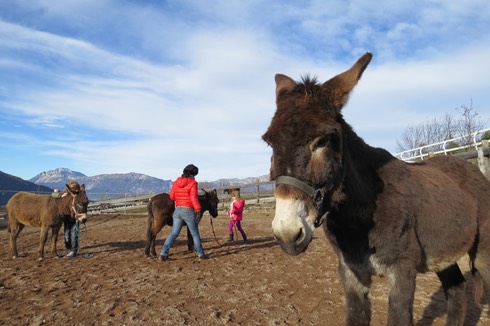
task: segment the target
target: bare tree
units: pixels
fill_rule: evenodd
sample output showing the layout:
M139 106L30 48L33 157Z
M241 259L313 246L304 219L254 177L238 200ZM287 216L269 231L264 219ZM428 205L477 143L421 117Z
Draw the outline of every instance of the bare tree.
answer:
M422 126L411 125L407 127L406 127L402 134L401 139L397 139L396 141L398 148L399 151L403 151L407 150L421 146L422 132Z
M458 127L458 123L451 115L447 114L439 119L434 118L419 125L412 125L407 127L403 132L401 140L396 140L399 151L403 151L434 143L440 142L440 141L453 138L457 133Z
M462 118L460 119L458 128L459 134L458 136L463 138L462 145L470 144L473 140L472 137L472 133L479 130L484 129L484 124L475 108L473 106L473 102L471 99L469 107L465 106L461 106L459 109L455 109L461 114Z
M404 151L423 146L447 140L458 137L464 137L464 139L453 145L458 146L463 146L473 141L471 134L484 128L485 124L481 119L473 105L472 99L469 107L462 105L457 111L461 114L461 118L455 119L451 114L445 114L441 119L434 118L419 125L409 125L403 132L400 140L396 140L397 146L399 151ZM434 151L439 150L439 148L431 148L427 151Z

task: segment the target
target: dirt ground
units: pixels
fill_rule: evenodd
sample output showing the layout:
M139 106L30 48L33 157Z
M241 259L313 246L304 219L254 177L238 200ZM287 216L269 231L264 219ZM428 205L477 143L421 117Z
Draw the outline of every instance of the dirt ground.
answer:
M226 244L228 219L223 212L213 221L206 212L200 226L204 247L210 259L201 261L187 251L184 229L171 251L170 261L164 262L144 257L145 236L147 221L145 215L93 215L81 233L81 254L75 259L53 258L48 254L43 262L37 261L38 228L27 228L21 233L18 243L20 258L11 260L8 248L8 234L5 228L0 230L0 325L343 325L345 311L343 294L337 273L337 260L321 229L316 230L316 235L307 252L295 257L284 254L271 236L272 209L245 210L243 226L251 241L246 244L241 241ZM443 325L445 321L446 301L435 274L425 274L418 277L414 312L416 325ZM371 296L373 307L372 325L386 325L386 279L375 278ZM464 325L490 325L487 307L482 312L473 305L471 282L469 282L468 298L469 311ZM157 251L171 230L166 227L158 234ZM467 261L459 265L467 273ZM57 247L64 248L60 240ZM214 232L220 244L215 239Z

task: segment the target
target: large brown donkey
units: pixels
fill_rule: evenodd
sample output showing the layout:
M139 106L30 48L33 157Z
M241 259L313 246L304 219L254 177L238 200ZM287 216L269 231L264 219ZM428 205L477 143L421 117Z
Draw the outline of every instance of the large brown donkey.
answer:
M58 256L56 247L59 231L63 223L66 218L75 218L84 221L87 217L87 209L89 202L85 189L85 185L80 185L75 182L70 182L59 198L55 198L50 195L45 195L22 192L17 193L7 202L8 226L8 230L10 233L10 248L12 257L17 259L18 255L17 245L16 241L19 234L25 226L32 226L41 227L39 248L38 253L39 260L44 259L44 247L47 240L49 229L51 229L51 253L56 257Z
M417 272L431 271L436 273L442 283L448 301L446 325L463 325L466 312L466 282L456 262L462 257L468 254L477 289L484 287L490 300L490 183L476 167L462 159L450 156L433 158L416 163L407 163L397 159L384 149L371 147L360 138L343 118L341 111L351 92L373 56L367 52L348 70L321 84L306 76L300 83L282 74L276 75L276 101L277 109L269 127L263 138L272 148L270 178L276 181L275 195L276 201L275 217L272 222L273 234L285 252L295 256L304 252L313 238L313 230L322 224L326 235L338 256L340 278L343 285L346 301L345 325L369 325L371 319L370 288L373 276L386 276L388 283L388 325L404 326L413 324L413 306Z
M165 225L172 226L173 224L173 213L175 209L175 202L170 199L169 194L165 193L161 193L152 197L148 204L148 215L147 232L145 254L147 257L156 256L155 245L157 235ZM200 214L197 217L199 223L203 213L208 210L213 218L218 217L218 205L219 201L216 189L210 191L201 190L205 193L198 196L199 202L201 206ZM193 252L194 245L192 237L188 228L187 227L188 250Z

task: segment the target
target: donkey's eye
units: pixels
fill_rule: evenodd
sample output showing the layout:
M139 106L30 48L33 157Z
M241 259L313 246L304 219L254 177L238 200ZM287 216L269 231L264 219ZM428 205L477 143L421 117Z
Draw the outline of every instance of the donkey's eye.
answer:
M319 138L313 145L313 150L315 150L326 147L328 145L329 141L330 140L326 137L321 137L323 138Z

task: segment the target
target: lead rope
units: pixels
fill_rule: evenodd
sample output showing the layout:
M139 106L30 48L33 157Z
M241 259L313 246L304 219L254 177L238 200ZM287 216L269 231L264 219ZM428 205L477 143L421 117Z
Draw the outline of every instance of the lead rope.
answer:
M82 217L87 215L84 213L78 213L75 207L75 198L76 196L72 194L73 198L72 196L72 201L70 209L71 209L71 210L74 214L76 219L78 220L79 217Z
M82 254L81 252L82 250L81 242L82 238L81 233L82 235L82 227L80 226L79 245L79 250L78 255L83 257L86 258L91 258L95 256L95 254L94 253L86 252ZM84 235L83 239L86 240L88 236L88 229L86 221L85 223L81 223L84 225Z
M236 223L233 223L234 236L234 240L235 238L237 242L238 240L238 236L239 232L236 226Z
M214 217L210 216L210 220L211 226L215 240L219 246L223 246L222 245L217 238L214 228L213 222L213 218Z
M79 217L84 216L86 216L86 214L80 213L78 213L75 207L75 197L72 193L73 198L72 199L71 209L75 216L75 218L79 224L79 238L78 241L79 241L78 246L78 255L81 255L82 248L81 245L82 239L83 239L86 240L88 236L88 228L86 223L86 219L83 223L80 222ZM85 258L89 258L93 256L93 254L91 254L87 253L83 255ZM84 237L82 238L82 228L80 225L81 224L84 226Z
M81 223L84 227L84 235L83 239L87 239L88 234L88 230L86 222L85 223ZM82 238L81 235L82 228L80 225L80 235L79 242Z

